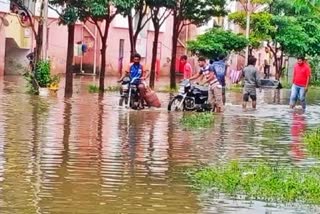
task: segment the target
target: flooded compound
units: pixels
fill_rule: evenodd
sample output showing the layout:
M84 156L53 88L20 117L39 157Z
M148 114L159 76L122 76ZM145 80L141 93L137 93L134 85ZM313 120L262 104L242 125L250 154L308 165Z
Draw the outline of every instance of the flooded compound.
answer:
M309 129L319 126L320 110L320 92L311 90L308 96L309 105L305 116L288 109L289 91L284 89L280 91L266 90L258 95L258 111L243 112L241 108L242 93L228 92L225 114L217 115L213 127L208 129L185 129L179 122L184 113L167 112L166 107L171 95L167 93L159 93L163 107L159 109L148 109L141 111L136 111L118 107L119 94L115 92L107 92L102 98L95 94L88 93L87 87L92 81L93 77L76 77L73 98L65 99L61 88L57 96L41 97L25 94L25 81L21 78L8 76L0 80L0 206L1 214L62 214L66 213L101 214L107 213L124 214L201 214L214 213L218 214L233 213L239 214L282 213L320 213L317 208L284 206L240 200L236 201L206 193L200 193L194 190L184 172L187 168L195 166L200 163L213 163L224 162L235 159L246 159L265 158L304 167L314 164L318 161L309 157L300 137ZM169 81L165 79L155 84L166 85ZM105 80L115 85L115 79Z

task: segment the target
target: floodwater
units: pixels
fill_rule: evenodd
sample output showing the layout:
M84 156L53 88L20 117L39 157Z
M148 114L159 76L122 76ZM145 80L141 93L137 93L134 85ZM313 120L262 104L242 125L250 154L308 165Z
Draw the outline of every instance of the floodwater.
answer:
M241 112L241 94L232 92L227 95L228 100L226 112L222 115L218 115L213 128L198 130L186 130L178 123L183 113L167 113L166 108L170 94L159 94L164 105L162 109L138 111L129 110L117 107L118 93L106 93L104 97L87 93L87 85L92 81L92 77L79 77L75 79L74 95L72 99L64 99L62 89L57 96L43 97L32 96L25 93L24 79L15 77L5 77L0 82L0 214L62 214L66 213L101 214L149 214L199 214L214 213L218 214L233 213L253 214L268 213L320 213L317 208L290 206L278 206L261 202L236 201L194 191L184 173L185 169L201 163L211 164L236 159L246 159L265 158L304 167L314 164L316 160L309 158L301 141L301 135L308 129L316 127L320 124L320 93L316 91L310 92L308 110L306 115L292 112L287 106L289 92L284 90L279 93L269 90L259 94L258 111ZM159 84L166 85L168 80L161 80ZM107 83L115 83L114 78Z

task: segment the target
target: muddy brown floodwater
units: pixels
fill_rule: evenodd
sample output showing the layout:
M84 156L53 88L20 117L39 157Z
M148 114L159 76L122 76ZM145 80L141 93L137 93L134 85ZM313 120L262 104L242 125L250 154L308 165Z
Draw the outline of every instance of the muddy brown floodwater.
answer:
M222 115L218 115L213 128L198 130L186 130L178 123L183 113L167 113L166 108L170 94L159 94L164 108L141 111L132 111L118 107L118 93L106 93L104 97L99 99L97 95L87 93L87 85L93 81L93 77L75 77L75 95L70 99L64 99L62 88L57 96L43 97L32 96L25 93L25 82L21 77L7 77L0 80L0 206L1 214L55 214L74 213L81 214L128 213L143 214L234 213L318 213L317 208L304 207L276 206L260 202L235 201L194 191L184 173L185 168L194 166L200 162L207 163L225 162L234 159L253 159L262 157L303 167L317 163L317 161L309 157L304 146L301 142L301 136L307 129L319 126L320 110L320 95L318 91L311 91L309 95L307 115L303 115L291 112L287 107L289 91L283 90L279 93L268 89L259 94L258 111L243 113L240 108L241 94L232 92L228 93L227 111ZM169 81L163 78L157 85L166 85ZM107 84L114 84L115 78L107 80Z

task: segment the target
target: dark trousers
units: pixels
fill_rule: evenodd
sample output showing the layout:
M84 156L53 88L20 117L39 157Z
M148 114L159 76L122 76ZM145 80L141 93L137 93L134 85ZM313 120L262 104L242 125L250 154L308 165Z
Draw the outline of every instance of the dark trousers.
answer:
M270 65L265 65L264 68L265 79L269 79L270 77Z

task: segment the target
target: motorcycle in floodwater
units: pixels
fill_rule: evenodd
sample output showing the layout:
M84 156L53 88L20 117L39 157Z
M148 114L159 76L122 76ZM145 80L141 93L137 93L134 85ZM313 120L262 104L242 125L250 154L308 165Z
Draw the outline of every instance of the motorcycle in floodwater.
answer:
M208 87L202 86L195 84L191 84L190 80L185 80L180 83L179 94L174 97L169 103L168 107L168 111L196 111L201 112L214 110L211 105L211 104L208 103Z
M135 84L134 83L140 79L135 78L131 80L129 77L125 77L121 83L120 91L120 95L119 106L123 106L124 103L127 108L138 109L141 101L139 91L137 85Z

